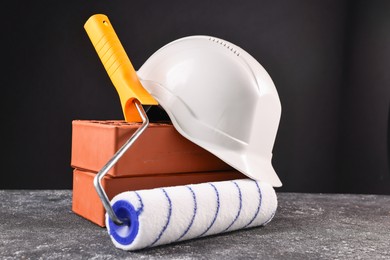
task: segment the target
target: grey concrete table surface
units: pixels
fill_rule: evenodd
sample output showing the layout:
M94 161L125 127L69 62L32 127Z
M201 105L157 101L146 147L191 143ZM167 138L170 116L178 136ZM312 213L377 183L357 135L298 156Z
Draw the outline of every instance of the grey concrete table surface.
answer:
M127 252L114 247L105 228L100 227L75 214L71 210L72 190L1 190L0 195L0 259L226 259L371 259L390 259L390 196L382 195L322 194L288 193L278 193L278 210L273 220L266 226L243 230L166 245L135 252Z

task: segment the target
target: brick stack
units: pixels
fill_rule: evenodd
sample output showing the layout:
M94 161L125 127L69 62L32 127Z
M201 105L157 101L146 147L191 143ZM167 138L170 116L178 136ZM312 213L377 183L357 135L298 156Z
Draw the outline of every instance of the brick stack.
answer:
M125 191L191 184L244 178L246 177L210 153L181 136L171 124L152 123L101 181L102 185L110 200L117 194ZM96 174L141 125L137 123L128 123L121 120L102 121L92 120L73 120L72 125L72 141L71 164L73 171L73 187L72 208L73 212L87 219L100 226L104 227L105 210L93 186L93 179Z

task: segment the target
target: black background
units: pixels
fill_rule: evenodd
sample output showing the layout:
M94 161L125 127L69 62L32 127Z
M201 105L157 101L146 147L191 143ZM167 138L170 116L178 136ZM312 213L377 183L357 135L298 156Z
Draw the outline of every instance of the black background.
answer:
M247 51L265 67L276 85L282 104L282 117L274 149L273 164L284 185L279 191L390 194L389 143L390 71L390 1L303 0L291 1L167 1L7 1L2 8L1 33L3 70L1 79L2 101L2 173L0 189L72 189L72 169L70 165L71 139L71 122L75 119L123 119L118 96L82 26L91 15L101 13L108 16L136 70L160 47L181 37L200 34L218 37L234 43Z

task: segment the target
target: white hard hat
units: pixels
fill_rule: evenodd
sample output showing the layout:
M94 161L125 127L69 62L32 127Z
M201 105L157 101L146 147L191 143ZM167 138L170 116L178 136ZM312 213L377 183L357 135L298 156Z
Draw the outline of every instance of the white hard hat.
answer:
M204 36L191 36L176 40L166 45L153 54L141 67L137 72L142 84L167 112L174 126L181 135L213 154L250 178L269 183L279 188L282 184L271 163L273 147L277 132L281 114L281 106L277 91L271 78L264 68L249 54L239 47L229 42L214 37Z

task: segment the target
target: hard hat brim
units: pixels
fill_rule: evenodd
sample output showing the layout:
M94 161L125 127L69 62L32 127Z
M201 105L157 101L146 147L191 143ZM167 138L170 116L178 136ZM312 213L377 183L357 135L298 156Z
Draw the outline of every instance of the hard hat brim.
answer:
M177 97L171 93L165 88L158 83L148 80L141 80L143 85L159 103L169 116L175 128L182 136L218 157L223 161L248 177L252 179L268 183L274 187L281 187L282 184L271 163L272 154L262 155L257 154L249 145L243 142L216 130L216 129L209 126L200 120L198 120L188 107Z

